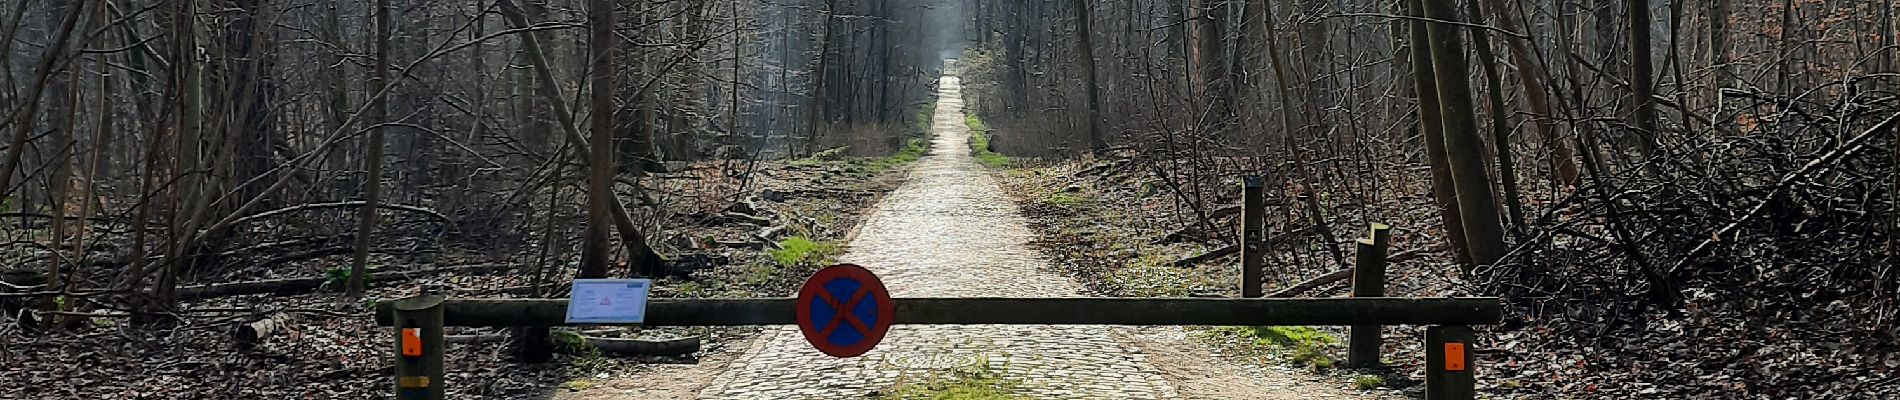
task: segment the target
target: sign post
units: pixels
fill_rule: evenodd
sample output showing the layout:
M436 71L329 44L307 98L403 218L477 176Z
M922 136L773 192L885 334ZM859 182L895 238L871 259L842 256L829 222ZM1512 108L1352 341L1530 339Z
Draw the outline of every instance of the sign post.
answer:
M796 321L807 340L819 351L835 357L846 358L859 356L876 346L890 329L895 317L895 305L883 283L867 269L853 264L840 264L821 269L804 283L795 301Z
M1264 180L1256 176L1243 178L1243 201L1241 213L1241 240L1240 249L1242 270L1240 286L1243 298L1258 298L1264 295L1262 286L1263 274L1263 254L1266 249L1264 230Z
M394 371L396 376L395 398L405 400L440 400L444 398L444 349L443 332L444 322L443 295L422 295L395 301L393 305L397 355Z
M1468 326L1431 326L1426 329L1426 380L1425 400L1470 400L1475 398L1475 374L1472 367L1473 360L1470 347L1475 338L1474 331Z

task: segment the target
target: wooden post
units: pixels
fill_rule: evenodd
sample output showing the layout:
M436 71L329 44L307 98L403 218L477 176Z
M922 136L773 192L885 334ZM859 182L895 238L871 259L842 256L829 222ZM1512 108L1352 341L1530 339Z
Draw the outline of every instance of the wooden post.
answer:
M1256 298L1265 295L1262 287L1263 273L1262 269L1264 240L1263 228L1265 211L1263 198L1264 180L1260 177L1255 176L1243 178L1243 201L1241 215L1241 251L1240 256L1242 269L1240 286L1243 298Z
M1357 240L1357 248L1352 281L1352 297L1384 297L1386 257L1390 238L1390 227L1380 223L1372 223L1370 237ZM1382 346L1382 325L1356 325L1351 327L1349 342L1348 366L1354 368L1367 368L1381 365L1380 354Z
M1475 398L1475 367L1472 355L1475 335L1469 326L1453 325L1455 326L1431 326L1426 329L1426 345L1427 355L1425 400L1471 400Z
M396 339L395 343L396 355L394 371L396 376L395 398L403 400L444 400L444 354L445 346L443 338L444 314L444 296L427 294L395 301L392 305Z

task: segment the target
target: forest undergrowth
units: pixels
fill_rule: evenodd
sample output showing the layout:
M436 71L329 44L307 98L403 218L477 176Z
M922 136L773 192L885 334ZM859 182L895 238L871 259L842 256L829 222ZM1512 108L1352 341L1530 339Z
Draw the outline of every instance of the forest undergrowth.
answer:
M509 298L549 296L563 297L559 283L571 279L578 254L569 248L582 219L578 204L564 203L550 215L546 209L526 210L514 229L501 226L444 227L427 218L398 219L379 234L373 273L411 273L385 281L373 274L365 301L342 300L339 291L349 252L313 252L335 244L309 238L299 224L351 211L319 209L261 221L253 244L185 283L187 287L246 286L283 277L320 277L320 285L229 295L216 294L185 301L158 326L132 324L129 314L104 308L62 314L65 326L56 331L32 332L9 320L0 327L0 387L11 387L0 398L379 398L388 391L388 332L373 323L369 310L376 300L406 297L424 290L456 297ZM660 227L651 243L669 258L654 297L784 297L811 272L831 261L861 221L862 212L903 181L904 165L916 156L901 154L887 157L824 157L749 165L711 162L649 180L642 190L651 200L674 204L652 221ZM681 346L661 351L680 355L618 355L582 346L564 349L551 364L513 363L507 330L451 328L447 364L451 398L523 398L586 382L595 375L652 364L691 362L698 356L726 350L757 328L594 329L555 334L559 340L634 339ZM237 340L237 334L263 320L278 324L252 343ZM749 171L744 183L720 172L733 165ZM625 277L631 273L622 263L611 274ZM426 247L396 252L395 244Z
M1091 294L1114 297L1238 297L1238 268L1222 241L1190 238L1196 228L1179 224L1182 210L1176 208L1159 182L1139 172L1112 167L1126 163L1085 158L1071 161L1045 162L1032 159L1013 160L1021 166L995 172L1038 234L1035 244L1054 260L1052 268L1079 281ZM1344 359L1344 327L1197 327L1192 339L1218 349L1229 361L1284 365L1316 372L1327 384L1363 391L1413 391L1417 379L1336 368L1335 362ZM1280 272L1271 275L1268 290L1285 289L1303 276L1317 274L1318 268L1297 268L1282 264L1268 264ZM1345 284L1330 284L1312 294L1344 293ZM1404 349L1403 332L1388 331L1388 341ZM1306 242L1310 241L1290 237L1284 242ZM1108 225L1102 221L1122 221Z
M1825 263L1881 263L1879 239L1839 210L1795 206L1806 218L1788 219L1781 231L1737 232L1749 248L1725 248L1711 261L1683 270L1673 290L1681 296L1673 306L1642 295L1641 274L1604 253L1615 247L1576 238L1551 240L1555 231L1591 230L1590 211L1577 209L1582 199L1527 208L1537 218L1525 228L1529 238L1499 266L1466 273L1442 243L1430 196L1391 196L1372 203L1355 203L1350 195L1319 194L1332 237L1324 237L1307 224L1299 204L1269 199L1266 292L1278 296L1327 297L1347 295L1347 280L1322 278L1346 265L1333 257L1328 240L1350 251L1350 238L1364 235L1368 221L1395 227L1386 293L1399 297L1503 296L1510 305L1506 324L1482 328L1478 365L1481 391L1506 398L1734 399L1739 398L1884 398L1900 396L1900 357L1891 340L1891 325L1868 325L1881 300L1870 296L1875 277L1847 277ZM1231 252L1240 192L1238 177L1213 173L1162 175L1155 171L1181 171L1190 160L1136 159L1133 152L1123 151L1102 158L1084 157L1067 161L1020 160L1024 167L999 172L1041 235L1042 246L1093 291L1110 296L1238 296L1238 264ZM1658 255L1668 246L1684 246L1690 225L1682 221L1699 206L1744 201L1737 197L1685 199L1715 185L1632 190L1633 202L1651 204L1631 218L1654 219L1642 242ZM1388 389L1416 392L1424 358L1419 327L1389 327L1385 332L1387 369L1331 372L1343 387L1375 380ZM1399 192L1430 193L1424 180L1385 175L1376 181L1401 185ZM1204 207L1186 201L1171 187L1202 187ZM1210 335L1231 349L1253 341L1251 334ZM1343 346L1321 347L1319 353L1343 359ZM1256 362L1294 362L1283 355L1253 357ZM1831 197L1791 196L1788 201L1842 201ZM1537 280L1521 281L1527 268L1543 272ZM1320 327L1343 342L1344 328Z

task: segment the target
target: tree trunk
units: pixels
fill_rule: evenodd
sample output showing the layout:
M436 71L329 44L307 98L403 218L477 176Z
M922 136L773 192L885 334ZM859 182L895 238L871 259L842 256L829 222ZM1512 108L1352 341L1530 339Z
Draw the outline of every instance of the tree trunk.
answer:
M1302 108L1306 120L1301 121L1301 126L1311 126L1313 131L1325 131L1327 122L1324 112L1333 101L1331 96L1333 91L1330 77L1333 72L1329 58L1327 44L1328 29L1326 23L1328 19L1321 16L1329 0L1300 0L1296 2L1301 9L1297 16L1297 20L1303 23L1298 32L1303 60L1300 64L1307 73L1297 76L1306 83L1302 85L1304 101Z
M1548 76L1537 57L1532 53L1530 39L1512 37L1504 40L1512 56L1516 74L1531 112L1531 117L1540 139L1551 152L1551 164L1557 179L1555 186L1560 187L1576 184L1579 173L1575 152L1567 139L1558 132L1550 97L1545 85ZM1488 0L1490 8L1506 30L1535 36L1509 12L1502 0Z
M236 171L228 176L235 186L255 177L274 173L275 164L272 152L277 139L274 125L269 117L273 103L270 79L272 43L266 39L271 29L266 7L258 0L235 0L227 4L235 15L225 34L226 61L231 71L228 86L235 126L229 128L237 140ZM261 185L247 185L235 191L244 199L263 195Z
M1775 108L1776 112L1785 112L1786 108L1791 106L1797 94L1793 86L1793 76L1792 63L1789 58L1793 56L1796 44L1794 38L1797 5L1794 0L1783 0L1781 6L1781 25L1779 31L1776 48L1779 55L1774 61L1776 65L1776 85L1775 89L1784 99L1777 103ZM1794 132L1793 118L1779 118L1781 121L1776 129L1781 132Z
M1728 56L1729 49L1728 38L1728 27L1731 11L1732 0L1711 0L1709 4L1710 32L1710 64L1714 69L1708 97L1720 107L1720 88L1726 85L1731 75ZM1716 113L1720 114L1719 107Z
M27 144L35 126L34 119L39 116L40 100L42 93L55 77L58 61L64 58L66 45L69 40L88 1L79 1L67 10L58 30L54 35L51 43L43 52L44 56L35 71L33 84L25 97L20 99L24 107L15 110L12 121L14 133L7 148L9 151L0 167L0 199L11 193L13 175L19 170L24 155L28 149Z
M48 98L52 106L47 114L47 126L51 129L48 135L53 145L43 170L47 169L45 189L48 200L48 212L53 215L66 215L72 187L72 153L78 147L77 136L76 99L81 96L77 89L78 74L70 68L56 73ZM64 251L70 223L63 219L54 219L51 225L51 254L47 267L48 289L55 291L69 290L72 284L81 277L63 270L67 256ZM69 305L50 295L43 298L42 304L45 311L67 311ZM54 1L50 6L56 12L64 11L71 14L81 14L76 1ZM68 318L49 318L41 321L43 329L55 329ZM54 57L52 52L63 52L63 49L50 50L46 57ZM98 24L89 20L89 26ZM87 30L97 30L95 26Z
M574 144L574 157L583 165L587 165L591 154L589 143L581 134L575 123L558 85L554 83L551 68L535 34L531 32L524 32L521 37L522 42L539 83L541 95L550 105L562 131L569 142ZM617 197L609 196L609 210L612 214L612 220L626 250L632 266L638 275L650 275L659 269L664 261L645 241L645 237ZM530 25L518 6L511 0L500 0L498 9L508 21L511 29L520 29Z
M1100 127L1099 102L1099 89L1096 77L1096 64L1094 56L1093 32L1091 28L1091 20L1093 13L1090 3L1095 0L1073 0L1074 10L1077 14L1079 46L1080 60L1083 69L1082 73L1085 90L1086 113L1089 145L1091 151L1100 151L1107 146Z
M678 35L683 43L689 43L682 50L679 62L683 69L677 73L679 83L673 92L677 99L670 136L673 149L663 159L690 161L699 159L702 155L698 142L698 134L704 131L705 116L710 114L706 93L707 84L705 78L713 73L701 59L698 44L710 40L706 32L711 11L711 2L688 3L686 22L680 25Z
M1413 48L1411 52L1412 77L1419 106L1418 126L1425 143L1427 158L1432 178L1432 194L1435 202L1434 206L1439 212L1448 242L1456 259L1463 265L1472 265L1469 247L1466 242L1463 220L1457 200L1456 190L1445 149L1443 116L1427 28L1428 22L1414 21L1407 23ZM1408 14L1413 17L1425 17L1422 0L1406 0L1408 7Z
M343 130L350 111L349 98L346 87L348 81L345 71L348 67L348 48L344 39L339 8L341 2L325 2L324 28L325 40L330 44L325 47L327 68L323 68L318 72L322 76L327 112L324 128L326 132L338 132ZM348 170L348 151L334 150L327 154L325 166L336 171ZM339 194L358 185L351 184L350 174L343 174L344 178L338 179L334 191Z
M174 63L174 90L176 94L176 157L173 171L178 174L176 184L172 189L172 211L168 217L172 234L167 235L167 252L156 292L161 301L168 303L172 300L178 277L191 262L187 255L194 243L179 232L197 232L198 211L206 208L201 196L205 180L201 169L211 164L202 159L203 77L198 52L197 29L195 25L196 1L181 1L175 10L173 35L177 36Z
M1506 200L1506 207L1509 213L1508 226L1518 226L1524 223L1521 198L1517 187L1518 183L1510 142L1511 130L1504 106L1502 81L1494 53L1490 45L1489 32L1482 28L1468 28L1480 63L1484 71L1487 87L1488 110L1499 175L1498 181ZM1484 13L1476 0L1466 2L1469 13L1473 21L1482 22Z
M96 125L92 140L93 144L83 176L86 186L77 197L80 201L79 221L90 221L96 209L104 207L102 203L95 207L96 199L101 197L99 189L111 173L102 171L110 164L112 138L117 134L117 120L115 116L114 77L110 70L107 54L95 54L93 59L96 72ZM78 223L76 238L72 246L75 260L80 260L72 274L76 276L86 276L85 272L77 270L89 256L87 242L91 227L89 223ZM89 23L93 31L103 31L110 18L109 7L99 6ZM103 35L100 40L102 45L118 45L111 35Z
M1277 90L1282 102L1281 110L1283 119L1285 146L1292 160L1293 169L1300 181L1300 195L1309 215L1309 222L1320 234L1321 240L1326 246L1335 263L1343 265L1346 261L1325 218L1316 191L1317 181L1311 173L1306 161L1306 157L1297 140L1303 127L1295 126L1295 112L1290 105L1294 104L1291 86L1287 78L1289 68L1283 61L1279 47L1272 40L1268 40L1270 58L1277 83ZM1262 23L1271 25L1273 14L1271 6L1260 9ZM1268 28L1269 36L1272 29Z
M1483 159L1484 144L1477 133L1469 80L1469 71L1457 26L1440 23L1429 23L1427 29L1444 127L1444 149L1456 190L1457 201L1465 230L1472 266L1493 264L1500 259L1506 250L1498 220L1498 213ZM1432 19L1451 21L1460 20L1451 0L1425 0L1425 17Z
M1900 34L1895 28L1893 0L1884 0L1881 13L1881 30L1879 35L1882 39L1882 48L1883 72L1893 73L1900 68L1900 60L1896 60L1896 54L1900 51L1894 48L1896 41L1894 35ZM1900 174L1893 174L1889 192L1890 200L1888 241L1887 252L1893 254L1900 249ZM1893 165L1900 166L1900 129L1891 129L1895 135L1892 154ZM1890 89L1896 87L1888 82L1885 87Z
M1646 158L1658 157L1658 142L1660 134L1656 112L1654 93L1655 87L1653 74L1649 9L1647 0L1625 0L1628 17L1629 40L1630 80L1634 111L1631 124L1636 130L1634 137L1639 140L1638 148Z
M1247 0L1244 4L1242 12L1241 41L1236 45L1237 57L1245 62L1235 64L1241 71L1241 81L1236 84L1240 87L1249 90L1256 90L1267 81L1261 71L1271 67L1262 65L1265 48L1273 44L1268 42L1273 39L1271 25L1267 8L1271 6L1268 0ZM1259 99L1265 96L1251 95L1246 99L1260 104L1244 104L1240 106L1247 111L1243 114L1256 114L1267 105ZM1255 118L1258 116L1246 116L1242 118Z
M657 133L655 110L658 106L652 85L628 84L615 87L620 97L629 100L623 105L619 105L616 109L632 117L627 119L616 119L618 138L615 143L618 172L639 174L647 170L655 170L657 157L654 144ZM631 68L618 68L612 72L618 77L624 74L630 78L628 82L644 82L648 77L651 52L639 51L615 51L612 56L618 60L617 65L631 66ZM638 12L633 13L639 17L629 22L630 29L643 38L651 38L649 11L643 8L651 6L637 2L631 4Z
M358 227L355 240L355 251L347 286L346 298L360 298L365 288L364 280L371 240L377 224L377 208L381 193L381 176L383 165L385 124L389 123L387 109L387 96L373 96L367 119L378 126L371 129L365 142L364 153L365 176L362 185L364 204L359 213ZM389 82L390 56L390 39L393 28L390 16L392 10L389 0L376 0L375 10L376 40L376 61L369 88L384 88Z
M829 128L827 97L826 93L829 73L828 64L833 43L832 26L836 11L838 0L826 0L820 22L821 26L817 53L813 73L813 88L810 94L806 118L807 134L803 154L809 154L817 150L822 130Z
M1029 58L1027 46L1032 39L1028 32L1034 31L1030 27L1034 20L1030 15L1028 8L1038 3L1007 1L1015 7L1010 11L1012 20L1014 36L1008 45L1008 53L1006 62L1010 65L1008 78L1011 82L1007 85L1010 96L1008 108L1012 117L1019 118L1025 117L1029 112L1029 69L1028 64Z
M1229 81L1228 67L1224 44L1229 0L1200 0L1202 14L1198 21L1199 33L1198 42L1199 64L1204 84L1203 91L1209 102L1207 117L1201 120L1208 121L1207 128L1219 130L1229 124L1233 110L1233 82Z
M615 74L612 58L616 41L612 31L614 24L613 2L606 0L589 0L587 17L590 34L588 44L591 52L590 81L590 122L591 136L588 141L591 149L587 197L588 201L587 222L583 244L579 279L606 278L610 256L608 244L612 205L614 168L612 139L614 135L613 101Z

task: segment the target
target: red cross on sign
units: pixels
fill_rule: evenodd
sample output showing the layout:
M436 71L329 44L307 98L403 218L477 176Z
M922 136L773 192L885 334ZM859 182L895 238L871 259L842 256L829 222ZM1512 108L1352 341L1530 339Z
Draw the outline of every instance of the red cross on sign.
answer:
M865 268L850 264L842 264L821 269L805 282L795 301L797 321L802 333L816 349L826 354L842 358L859 356L873 348L887 333L894 319L894 304L886 288L878 278Z

